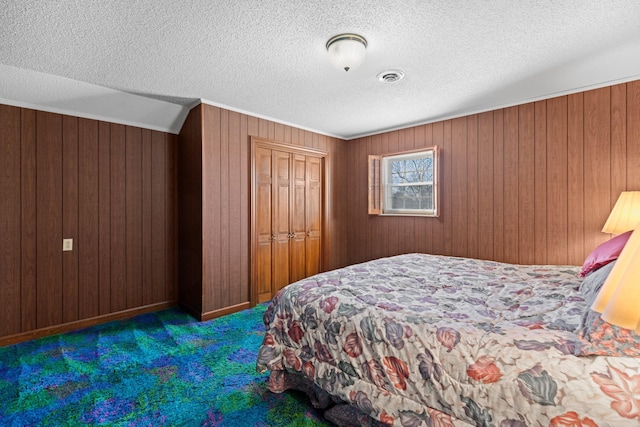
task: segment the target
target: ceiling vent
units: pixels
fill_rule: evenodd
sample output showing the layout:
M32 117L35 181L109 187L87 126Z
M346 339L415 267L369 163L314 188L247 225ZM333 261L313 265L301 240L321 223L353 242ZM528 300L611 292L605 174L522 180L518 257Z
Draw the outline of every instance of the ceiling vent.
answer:
M378 80L383 83L394 83L400 80L404 77L404 72L403 72L399 70L390 70L379 73L377 76Z

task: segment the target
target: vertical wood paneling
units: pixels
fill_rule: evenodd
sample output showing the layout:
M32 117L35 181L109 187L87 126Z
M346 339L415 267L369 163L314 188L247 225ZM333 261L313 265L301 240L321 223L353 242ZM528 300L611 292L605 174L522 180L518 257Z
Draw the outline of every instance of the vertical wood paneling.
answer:
M584 126L583 93L568 96L568 164L567 168L568 176L568 205L571 213L568 217L568 262L572 264L581 264L584 259L584 212L585 208L584 199L584 155L583 132Z
M153 201L152 178L152 131L143 128L141 138L141 150L142 154L141 159L141 183L142 233L141 237L142 255L142 273L141 277L142 285L142 305L149 305L153 300L153 273L152 268L153 246L153 216L152 205Z
M274 135L273 139L279 141L283 141L284 143L285 137L285 130L284 132L285 125L278 123L274 123ZM233 128L231 123L230 121L229 125L230 129ZM234 128L237 129L238 125L237 124Z
M620 191L640 189L640 82L634 82L518 107L517 136L517 208L507 203L510 150L504 131L513 131L506 108L476 117L449 120L398 132L384 134L338 144L344 147L343 167L347 184L343 196L346 219L340 242L345 242L344 257L351 261L366 261L373 254L383 256L416 248L443 254L458 251L451 237L462 238L465 255L474 253L474 195L477 190L477 257L490 252L492 259L505 260L511 243L503 228L515 209L518 220L517 256L522 262L579 263L595 244L609 238L599 231ZM67 279L61 241L68 228L75 229L73 254L77 257L77 319L94 314L96 297L99 315L126 309L128 282L132 272L140 271L139 289L145 301L169 300L176 288L175 273L177 186L177 137L158 133L165 145L157 152L153 136L150 151L139 137L137 160L128 156L130 136L142 131L99 122L96 137L90 121L16 108L20 113L20 207L17 220L14 207L1 212L20 228L19 320L21 332L59 324L76 313L64 308L74 292ZM422 140L422 128L442 149L441 218L369 218L366 214L366 171L360 167L374 140L380 152L390 152L394 147L403 149ZM240 229L240 283L248 283L248 135L261 133L295 144L331 149L334 141L313 133L251 117L228 112L225 124L228 134L226 157L218 144L218 159L227 162L227 185L214 191L226 191L228 219L226 233L229 246L228 284L234 280L233 238ZM240 201L234 197L233 162L240 166ZM132 250L130 246L132 219L137 218L141 238ZM466 133L464 158L457 157L459 139L453 135L455 130ZM76 162L76 224L73 223L73 184L69 185ZM164 285L158 283L155 265L165 262ZM451 171L463 164L466 185L455 184L458 172ZM93 286L89 284L95 251L98 255ZM465 200L461 217L455 217L452 202L456 205ZM76 120L78 136L74 161L72 135ZM453 226L454 220L466 223L464 236ZM419 238L430 226L432 245ZM153 293L146 287L151 263ZM477 132L477 159L474 159L473 136ZM490 216L484 217L485 201L490 200ZM232 141L239 125L239 149ZM531 212L534 225L533 239L526 238L531 229ZM240 210L240 223L234 221L234 209ZM128 254L137 249L139 264ZM235 298L236 288L229 288L230 301ZM151 225L145 223L151 203ZM386 242L372 247L361 242ZM148 257L149 232L153 251ZM581 97L583 106L581 126L579 107ZM6 132L6 118L2 117L2 132ZM248 293L248 287L240 286L240 293ZM467 125L456 128L463 119ZM470 175L478 175L476 184ZM155 185L156 176L163 185Z
M173 282L164 270L168 259L172 259L166 254L169 247L167 240L171 235L171 230L166 209L168 197L168 180L171 178L167 169L167 158L168 144L166 135L154 130L151 134L151 172L150 176L151 182L151 248L152 252L151 259L152 288L150 293L151 303L161 302L165 296L167 284Z
M494 173L493 164L493 112L483 113L478 116L478 226L478 258L483 259L493 259L493 177Z
M228 220L228 236L229 241L228 250L229 263L228 282L228 291L229 297L226 303L230 305L238 301L246 301L247 292L243 292L243 283L241 275L242 265L241 261L243 244L242 237L242 223L238 220L242 215L242 184L241 179L238 175L238 171L242 171L241 145L245 142L241 139L241 125L240 114L233 112L229 112L228 121L228 193L229 197ZM284 125L276 125L276 138L284 139Z
M69 322L77 320L79 315L78 298L78 249L79 244L78 235L78 119L70 116L63 116L63 130L62 134L63 140L63 148L62 159L63 163L62 176L62 220L63 224L62 235L64 239L72 239L74 243L73 251L62 252L63 266L63 312L63 322Z
M498 261L504 261L504 211L505 207L504 200L504 137L504 117L503 110L498 110L494 112L493 118L494 122L493 127L494 131L493 138L493 143L494 187L493 194L494 224L493 243L494 259Z
M292 129L291 127L291 144L296 145L300 145L300 136L301 130L297 128L293 127ZM257 133L250 131L249 134L252 135L257 135ZM250 122L251 121L252 117L249 117Z
M179 274L177 266L177 262L179 259L179 221L178 204L180 193L178 189L178 164L179 160L178 149L178 137L173 135L165 135L166 145L166 219L167 264L166 265L166 300L175 302L178 298L179 285ZM194 168L200 173L199 169L199 165L189 165Z
M246 116L247 120L247 127L248 135L251 136L259 136L259 119L253 116ZM293 127L292 132L292 141L296 141L297 135L298 128L294 128ZM293 135L295 131L296 137L296 138L293 138Z
M612 208L617 200L619 194L627 188L627 179L626 181L627 167L626 161L627 155L627 95L626 91L627 85L622 84L611 87L611 163L612 167L611 172L611 202L609 207ZM585 251L591 250L585 247Z
M607 236L600 232L609 214L611 209L607 202L611 199L611 149L610 88L604 88L584 93L584 189L599 195L598 199L588 198L584 213L584 226L589 232L584 235L584 244L589 252L599 244L606 240ZM582 257L577 257L573 263L580 263Z
M349 190L350 195L346 202L347 204L348 220L351 226L347 227L347 241L356 242L362 242L358 240L359 223L357 221L359 214L359 207L356 202L358 192L362 190L355 177L359 168L356 168L352 173L348 173L346 177L346 185ZM356 165L356 149L360 147L364 146L363 140L359 139L357 144L346 144L346 149L347 165ZM356 263L358 258L354 253L361 244L348 248L348 254L347 263L350 264Z
M364 243L360 246L354 247L356 255L355 262L361 262L365 260L369 257L368 250L372 238L369 234L370 221L374 221L377 219L369 217L366 207L366 203L368 203L368 194L365 196L365 189L358 185L358 192L353 195L357 198L355 208L359 218L356 220L358 233L357 239ZM368 155L368 151L371 140L365 139L362 144L359 144L356 149L354 162L359 162L366 161ZM384 221L379 223L379 227L383 227L386 232L382 234L379 243L386 246L388 245L388 222ZM359 183L363 183L367 176L365 170L357 170L355 174L355 182ZM388 135L385 135L388 140Z
M36 114L35 110L21 109L21 224L21 299L20 303L21 319L21 333L36 329L37 311L36 289L37 255L36 251L37 201L36 180L37 176L36 143Z
M467 256L477 258L478 256L478 160L478 115L473 115L468 117L467 128L467 196L467 213L468 243Z
M443 143L442 162L443 168L441 187L443 196L441 201L443 210L442 218L444 223L443 244L443 255L452 255L452 209L453 187L452 181L454 165L453 161L454 157L452 147L452 120L446 120L443 125Z
M99 279L98 283L99 305L99 314L103 315L111 312L111 128L109 124L101 121L98 126L98 145L99 165L98 170L99 176L98 181L98 197L99 211L98 218L99 224L98 228L99 240Z
M125 211L126 219L126 308L132 308L142 306L142 185L142 142L140 129L127 126L125 132L126 156L125 160L126 170L126 194L125 199L126 207Z
M258 131L258 136L265 138L269 138L269 132L268 127L269 121L262 119L258 118L258 126L259 124Z
M518 121L518 193L518 252L519 256L518 263L523 264L534 264L535 238L535 158L532 154L535 149L535 132L534 123L535 111L534 104L529 103L519 107L518 112L519 116Z
M322 269L327 270L334 269L336 264L335 260L341 250L335 244L332 233L326 228L330 225L337 225L343 221L345 217L339 218L335 209L332 209L332 202L325 199L324 202L325 209L322 213L322 222L321 226L324 231L321 237L321 241L324 245L322 248ZM339 163L339 147L335 146L332 138L325 137L321 143L325 147L324 149L328 154L324 159L324 172L325 194L333 194L337 201L339 192L334 175L335 168Z
M534 162L535 212L535 227L534 258L538 264L547 264L547 234L546 230L547 224L547 208L546 204L547 198L547 163L546 142L547 136L546 101L534 102L535 116L535 135Z
M355 203L355 192L359 186L355 184L354 180L353 173L347 173L344 178L345 188L349 194L349 196L345 201L346 210L345 211L346 215L344 219L345 223L350 222L351 226L346 228L346 241L356 241L356 234L355 230L356 224L354 220L357 213ZM345 160L347 165L354 164L355 160L355 147L363 145L360 139L358 144L345 144L344 146ZM352 264L354 261L353 251L347 247L347 255L344 261L347 265Z
M283 141L288 144L291 144L292 142L292 127L290 126L285 126L284 128L284 132ZM243 117L246 121L246 116L243 115Z
M181 214L177 217L180 237L177 243L179 247L178 273L181 285L178 296L181 305L191 311L198 313L202 311L202 296L201 292L203 268L203 229L202 218L203 206L202 191L204 186L202 170L203 152L203 141L202 126L204 105L200 105L192 109L185 121L180 134L178 148L179 152L174 154L171 144L167 145L167 171L171 169L172 163L177 162L177 168L180 172L178 183L180 190L177 194L181 212L187 212L191 214ZM172 211L167 210L167 223L171 222ZM171 176L167 175L167 186L171 184ZM169 191L168 196L174 193Z
M329 142L328 141L329 139L330 138L325 135L318 135L318 146L317 148L323 151L327 151Z
M0 170L0 198L1 202L0 217L0 299L3 305L0 315L0 336L14 334L20 332L21 326L21 314L20 310L21 292L21 198L21 138L21 120L20 109L8 106L0 105Z
M512 263L518 263L519 259L519 210L512 207L518 207L519 201L519 127L518 107L512 107L504 109L504 119L503 123L504 141L503 149L504 155L503 173L504 185L503 189L504 215L503 237L504 241L504 261Z
M220 178L221 160L220 142L221 128L221 113L220 108L204 105L203 139L202 210L208 214L203 215L203 250L206 255L203 260L203 309L205 313L220 307L221 291L219 280L219 273L221 269L221 206L220 202L221 194ZM268 138L268 123L263 119L258 119L261 133Z
M431 144L441 145L440 218L420 219L396 217L392 219L371 216L365 224L356 204L351 202L348 213L349 243L350 262L363 261L413 249L430 253L475 257L525 264L581 264L590 251L609 237L600 230L620 191L640 189L640 81L614 86L435 123L348 141L350 173L356 177L366 168L366 162L358 160L357 153L364 149L369 155L407 150L412 139L419 145L425 128ZM348 193L353 196L362 192L357 179L348 180ZM429 244L422 236L430 229ZM398 145L394 139L397 134L402 135Z
M172 173L172 185L175 189L175 166L170 173L164 158L165 141L176 139L161 132L152 131L162 144L159 156L154 156L151 147L151 131L69 116L0 105L0 160L2 168L0 227L5 227L0 234L0 300L7 303L6 311L12 320L0 319L0 340L8 335L24 333L27 339L48 333L37 329L52 327L67 328L69 323L79 321L86 326L100 321L99 315L109 316L127 308L127 294L132 289L146 298L129 298L130 308L137 310L145 304L161 303L164 307L175 295L175 268L177 253L163 250L170 245L175 250L176 228L165 220L164 214L178 207L164 176ZM73 251L62 251L62 238L73 238ZM162 257L154 262L151 256L152 247L158 247ZM159 289L154 298L148 296L148 289ZM7 241L11 243L11 254L4 254ZM160 184L152 188L153 171ZM163 269L171 270L171 276L162 275ZM131 273L137 271L139 276L131 281ZM141 237L132 240L132 231ZM155 275L154 264L160 273ZM11 284L3 284L6 277Z
M356 210L358 214L358 219L356 220L359 225L358 228L358 240L365 243L361 246L356 248L357 257L355 262L360 262L367 259L367 248L369 244L367 228L369 217L367 213L367 199L366 188L362 188L359 184L358 188ZM367 144L363 143L358 145L355 157L355 162L366 162L368 153L367 150ZM367 172L360 168L356 171L357 175L355 177L357 183L365 183L367 178ZM383 244L387 244L386 240L379 243ZM385 235L384 238L387 239L389 235Z
M56 325L63 322L62 310L63 306L62 263L62 234L63 220L62 216L63 188L62 173L63 169L62 116L45 112L37 112L36 120L37 194L37 235L37 327L41 328Z
M126 208L126 180L126 161L125 129L124 125L112 124L111 129L110 165L111 169L110 195L111 219L110 227L111 233L110 249L111 259L111 283L110 302L111 310L115 312L127 309L126 290L126 266L127 262L126 253Z
M241 252L240 263L240 301L246 301L250 299L250 288L249 284L250 260L249 255L250 249L249 245L250 239L249 227L250 217L250 202L249 185L250 167L248 119L246 115L240 115L239 143L240 153L239 165L240 175L240 189L239 193L240 201L240 248ZM288 125L285 130L285 139L291 140L291 129Z
M452 186L451 197L452 239L451 255L460 256L468 252L468 228L467 213L468 203L466 190L468 185L467 177L468 173L467 140L467 117L452 120L451 133L451 141L452 145L451 152L453 160L453 165L451 182Z
M626 187L630 190L636 190L640 189L640 81L635 81L627 84L627 163L626 168L627 172Z
M275 138L275 122L269 121L268 122L268 138L272 140ZM223 114L225 114L229 111L227 110L223 110Z
M547 101L547 185L547 259L560 264L566 264L568 260L567 244L568 240L568 234L567 219L568 213L567 152L567 97L551 99Z
M100 175L99 125L97 121L84 119L79 119L78 126L78 235L77 248L78 266L78 317L82 319L98 316L100 312L100 213L99 199L100 191L99 187Z
M251 221L250 176L251 168L250 135L286 143L329 151L326 169L330 175L326 178L327 211L323 213L326 226L324 230L327 249L321 255L324 265L346 265L346 190L340 190L344 200L339 203L333 203L337 185L344 189L346 144L342 141L267 120L233 112L213 106L202 104L191 111L180 134L181 165L178 172L180 181L180 222L182 230L186 223L201 221L202 229L200 235L180 235L181 254L180 271L180 303L201 318L211 318L243 306L256 298L250 294L250 237ZM201 268L182 269L187 252L189 258L195 257L203 262ZM190 176L193 162L202 168L202 178ZM191 196L201 201L201 208L195 209L185 204ZM336 218L338 210L345 210L341 218ZM202 112L198 121L198 111Z
M306 130L304 132L304 143L303 145L310 148L314 148L314 133Z
M229 110L222 109L220 113L220 167L219 174L220 197L218 202L220 211L220 269L218 273L218 280L219 296L215 307L226 307L230 305L231 300L230 295L231 289L229 273L230 265L230 238L229 231L230 227L229 222L230 205L229 184L230 180L229 173ZM271 138L275 138L274 123L270 121L269 132Z
M327 269L333 269L346 266L348 255L347 224L348 218L347 201L350 195L346 185L348 173L347 152L347 144L343 141L336 138L331 138L333 148L329 147L330 153L335 154L334 170L329 178L334 181L335 192L326 196L324 201L329 201L329 217L337 218L339 222L333 222L329 221L324 228L331 235L330 240L332 244L330 251L332 261L327 267Z
M247 202L248 210L247 212L249 215L245 224L249 224L251 220L250 213L251 209L251 202L249 190L251 183L250 179L251 173L251 151L249 146L250 142L250 136L258 136L258 119L252 116L246 116L245 114L247 133L247 138L245 142L246 168L246 180ZM249 266L248 270L249 274L245 283L249 284L251 277L251 272L252 264L257 265L255 260L249 257ZM246 239L248 251L247 256L250 257L250 238L251 240L250 230L247 230ZM293 128L292 131L292 145L297 135L297 129ZM257 299L257 295L253 295L251 300L256 301ZM294 137L294 131L296 132Z

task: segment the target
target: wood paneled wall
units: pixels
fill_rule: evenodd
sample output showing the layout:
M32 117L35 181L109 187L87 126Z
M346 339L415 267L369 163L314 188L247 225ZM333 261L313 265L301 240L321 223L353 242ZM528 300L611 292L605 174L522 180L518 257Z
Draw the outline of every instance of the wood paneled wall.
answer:
M289 144L321 149L329 153L326 162L328 215L325 219L325 270L345 266L347 257L346 230L346 141L205 104L192 109L180 133L180 251L181 303L197 314L215 313L224 314L227 307L241 306L249 301L250 243L250 136L257 136ZM195 255L192 248L201 243L201 253ZM199 260L193 260L194 254Z
M249 135L327 151L326 169L325 270L405 252L435 253L521 263L581 264L587 253L609 237L599 231L621 190L640 190L640 81L371 136L348 142L205 104L193 109L183 128L179 141L199 141L202 157L200 164L180 158L180 171L201 184L188 190L203 196L200 202L189 203L190 193L180 194L181 224L194 224L199 240L206 231L200 268L207 294L189 292L189 284L181 283L181 291L204 312L213 312L249 301L249 224ZM0 338L38 331L174 302L177 298L177 148L177 136L126 126L0 105L0 300L5 305L0 313ZM384 217L367 215L367 156L436 145L441 147L441 214L440 218ZM74 238L74 251L62 253L62 238ZM180 249L184 258L193 255Z
M82 326L111 318L118 313L143 311L175 302L177 281L176 136L156 131L9 106L0 105L0 296L3 308L0 312L0 338L27 333L29 338L45 330L64 330L64 325ZM62 252L62 238L73 238L73 251Z
M599 232L620 192L626 190L640 190L640 81L604 88L362 138L348 142L348 260L349 264L409 252L421 252L469 257L527 264L539 263L580 265L591 250L610 236ZM437 218L391 217L369 216L367 212L367 155L389 153L434 145L441 146L441 216Z

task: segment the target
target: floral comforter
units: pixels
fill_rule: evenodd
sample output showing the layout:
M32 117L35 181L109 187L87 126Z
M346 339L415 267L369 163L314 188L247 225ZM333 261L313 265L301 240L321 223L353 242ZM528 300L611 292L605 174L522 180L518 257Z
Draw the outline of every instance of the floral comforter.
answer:
M573 352L580 341L576 333L586 307L579 290L578 267L522 266L479 260L419 254L409 254L377 260L313 276L286 287L273 299L264 317L267 330L257 361L258 370L270 370L270 390L283 392L283 371L294 372L305 376L327 392L358 407L361 411L386 424L401 426L477 426L514 427L537 426L640 426L640 359L602 356L576 357Z

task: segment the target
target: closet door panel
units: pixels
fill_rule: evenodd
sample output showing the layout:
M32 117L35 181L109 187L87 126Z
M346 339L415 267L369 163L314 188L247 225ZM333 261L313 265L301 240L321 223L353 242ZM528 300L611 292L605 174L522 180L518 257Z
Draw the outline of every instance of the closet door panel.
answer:
M272 193L272 154L271 150L261 148L257 148L255 154L256 182L256 224L257 244L255 265L256 283L258 298L258 302L263 302L271 299L272 285L272 207L271 203Z
M289 284L322 271L323 267L322 233L324 201L324 152L297 147L252 137L252 226L251 249L252 253L251 286L252 304L259 303L270 300L276 293Z
M273 260L272 264L273 272L273 280L272 291L273 295L289 283L289 276L290 266L289 262L290 254L289 245L290 223L291 185L290 162L291 154L286 152L273 151L273 168L275 172L273 199L273 206L272 229L275 236L275 240L273 244Z
M306 181L307 171L306 169L307 157L299 154L294 154L292 161L292 172L293 176L292 185L292 189L293 193L291 211L291 228L292 236L290 244L291 256L291 270L290 283L300 280L306 277L306 264L305 260L306 244Z
M307 227L306 240L306 277L319 273L322 269L322 194L323 189L322 184L323 180L322 171L322 159L315 157L307 157L306 167L307 171L306 223Z

